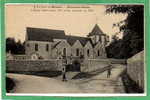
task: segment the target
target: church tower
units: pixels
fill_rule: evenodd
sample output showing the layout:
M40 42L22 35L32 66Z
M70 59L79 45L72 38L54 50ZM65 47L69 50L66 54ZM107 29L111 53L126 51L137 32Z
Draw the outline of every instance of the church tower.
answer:
M91 38L93 44L97 44L99 41L103 44L105 44L106 40L106 36L102 31L97 24L96 24L93 29L89 34L88 37Z

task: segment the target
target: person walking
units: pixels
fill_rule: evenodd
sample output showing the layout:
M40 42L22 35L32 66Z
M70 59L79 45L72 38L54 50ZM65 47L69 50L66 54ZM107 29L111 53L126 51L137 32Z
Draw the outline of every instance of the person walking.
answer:
M110 78L111 74L112 66L110 63L108 66L107 74L107 78Z
M62 70L62 81L66 81L66 74L65 67L63 67Z
M66 78L66 66L67 64L66 57L63 57L62 61L63 59L62 64L63 62L62 67L62 81L67 81Z

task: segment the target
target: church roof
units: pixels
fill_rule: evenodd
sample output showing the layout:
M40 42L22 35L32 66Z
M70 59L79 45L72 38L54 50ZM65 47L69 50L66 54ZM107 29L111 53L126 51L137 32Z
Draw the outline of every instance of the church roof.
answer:
M67 42L72 46L78 39L82 45L83 46L85 46L88 41L90 41L90 42L93 46L91 39L87 37L74 36L66 35L64 34L66 33L62 30L55 30L49 29L35 28L27 27L27 34L28 40L37 41L46 41L53 42L53 39L63 39L67 40ZM59 41L58 44L55 45L55 47L60 43Z
M89 42L90 40L90 38L84 37L74 36L70 36L66 35L67 42L72 46L78 39L82 45L83 46L85 46L88 40Z
M93 29L89 34L88 36L97 35L103 35L104 33L103 32L97 24L96 24Z
M62 30L57 30L47 29L35 28L27 27L27 34L28 40L39 41L51 41L52 42L54 38L61 39L65 37L65 32Z
M58 45L62 42L61 41L57 42L56 44L54 44L53 48L57 47L57 45Z

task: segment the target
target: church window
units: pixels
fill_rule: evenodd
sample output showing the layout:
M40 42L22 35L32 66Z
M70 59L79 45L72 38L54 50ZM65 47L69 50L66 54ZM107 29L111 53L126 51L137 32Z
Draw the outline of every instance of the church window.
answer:
M46 44L46 51L49 51L49 46L50 45Z
M66 56L66 48L64 48L63 51L63 55Z
M38 51L38 44L35 44L35 51Z
M87 52L87 56L90 56L90 50L88 48Z
M98 49L97 54L99 57L100 55L100 51Z
M76 56L79 56L79 49L77 47L76 52Z

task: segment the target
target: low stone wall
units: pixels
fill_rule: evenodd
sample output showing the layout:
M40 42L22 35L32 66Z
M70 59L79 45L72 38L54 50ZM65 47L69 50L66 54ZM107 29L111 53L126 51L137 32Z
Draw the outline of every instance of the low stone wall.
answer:
M15 71L13 72L28 71L54 71L61 70L61 68L59 68L60 66L59 67L60 63L59 65L60 61L58 60L34 60L36 61L32 60L8 60L6 61L6 65L7 69L6 67L7 72L11 72Z
M126 59L109 59L110 63L113 64L126 64Z
M8 60L6 61L6 65L7 69L6 67L7 72L20 72L22 71L27 72L27 71L31 72L34 71L32 72L41 71L61 71L62 69L62 60L58 59L51 59L49 60ZM81 60L79 61L80 65L80 70L83 72L95 71L95 70L106 67L107 66L111 63L117 63L115 62L118 61L120 62L117 62L119 64L123 63L125 61L120 60L116 59L118 60L106 59L85 59L87 60L83 60L83 63ZM77 67L76 65L75 67Z
M144 89L144 80L145 82L144 77L145 79L144 75L145 71L144 73L144 51L143 51L139 53L127 60L127 73L132 80L136 82L139 86L140 87Z
M105 67L109 64L108 63L107 61L104 61L100 59L87 59L89 60L84 60L83 64L81 64L81 71L86 72L94 71L101 68Z
M125 64L126 62L126 60L124 59L87 59L86 61L85 59L81 65L81 71L86 72L95 71L95 70L103 68L109 65L110 64Z

